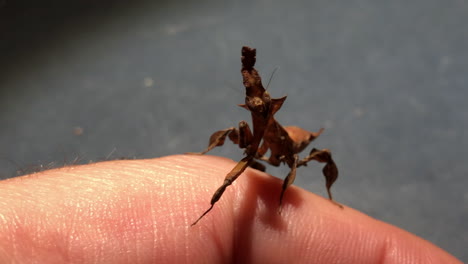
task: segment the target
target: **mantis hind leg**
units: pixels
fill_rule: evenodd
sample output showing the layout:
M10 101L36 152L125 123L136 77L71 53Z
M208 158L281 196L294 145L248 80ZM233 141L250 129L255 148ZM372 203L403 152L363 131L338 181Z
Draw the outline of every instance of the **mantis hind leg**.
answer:
M252 162L254 157L248 156L239 161L238 164L227 174L223 183L214 193L210 202L210 207L190 226L192 226L196 225L207 213L211 211L214 206L214 205L221 197L224 192L228 186L232 184Z
M296 176L296 171L298 163L298 155L296 154L294 154L293 160L291 164L290 163L291 170L286 177L283 182L282 189L280 196L279 205L281 210L282 201L286 190L294 181Z
M343 206L333 200L332 195L330 190L333 183L337 180L338 176L338 170L336 165L333 159L332 160L331 152L327 149L318 150L314 148L311 151L309 155L303 159L298 162L297 166L306 166L309 161L315 160L321 163L326 163L322 170L324 176L326 180L326 186L328 195L330 200L335 204L341 208L343 208Z

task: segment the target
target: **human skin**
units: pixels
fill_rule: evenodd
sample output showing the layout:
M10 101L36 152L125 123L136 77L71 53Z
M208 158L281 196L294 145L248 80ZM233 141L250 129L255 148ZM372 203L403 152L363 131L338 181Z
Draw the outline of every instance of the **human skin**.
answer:
M278 202L282 181L259 171L247 169L233 185L229 187L214 208L196 226L190 226L209 206L209 202L214 191L221 184L226 173L235 165L233 161L219 157L178 155L148 160L128 160L110 161L78 166L70 166L6 180L0 182L0 263L256 263L462 263L451 255L429 242L398 228L372 218L346 206L341 209L326 199L294 186L289 187L284 197L281 214L278 214Z

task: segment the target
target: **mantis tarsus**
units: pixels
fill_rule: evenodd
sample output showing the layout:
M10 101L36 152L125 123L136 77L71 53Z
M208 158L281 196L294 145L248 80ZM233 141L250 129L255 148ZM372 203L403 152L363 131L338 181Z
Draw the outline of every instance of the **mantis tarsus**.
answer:
M338 203L334 202L330 190L332 185L338 177L338 170L328 149L320 150L313 148L307 157L300 160L298 154L302 151L316 138L323 132L323 128L316 132L310 132L295 126L282 126L275 120L274 115L281 107L287 97L272 98L263 86L258 72L254 67L256 60L256 49L244 46L242 50L242 67L241 71L246 92L245 103L238 105L251 112L253 132L246 121L239 121L238 128L232 127L213 133L210 138L208 147L202 152L190 154L204 154L216 147L223 145L227 137L245 151L245 157L227 174L223 183L214 193L211 200L211 205L192 225L197 224L213 207L220 198L228 186L232 184L248 166L265 172L265 166L256 160L264 161L274 166L278 166L282 163L286 163L291 169L283 183L279 202L280 208L286 188L294 182L296 174L296 169L301 166L306 166L309 161L314 160L326 164L322 170L326 180L326 186L329 199L342 208ZM270 158L264 155L270 150Z

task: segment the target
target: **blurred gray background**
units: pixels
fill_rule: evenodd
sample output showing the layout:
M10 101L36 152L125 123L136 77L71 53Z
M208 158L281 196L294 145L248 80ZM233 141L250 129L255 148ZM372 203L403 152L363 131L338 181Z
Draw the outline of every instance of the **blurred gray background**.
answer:
M240 71L240 46L247 45L257 48L257 68L266 83L275 68L279 67L268 89L273 97L289 96L276 118L284 125L297 125L313 131L325 126L325 132L310 147L330 148L340 169L340 177L332 189L337 201L421 236L468 263L468 165L466 161L468 146L468 2L461 0L376 1L372 0L333 1L327 0L305 1L220 1L212 0L190 1L16 1L2 0L0 8L0 178L6 178L67 164L123 158L150 158L205 149L210 133L249 119L249 113L235 105L245 100ZM320 165L312 165L298 170L296 185L325 196L326 192ZM230 143L210 153L239 160L243 152ZM268 168L268 172L282 178L289 172L284 168Z

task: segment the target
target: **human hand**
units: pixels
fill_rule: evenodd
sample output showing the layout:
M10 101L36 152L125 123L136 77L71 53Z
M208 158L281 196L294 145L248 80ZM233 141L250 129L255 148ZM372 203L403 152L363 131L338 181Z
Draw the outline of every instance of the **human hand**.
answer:
M278 213L278 199L282 184L281 180L248 168L233 185L229 187L212 211L195 226L190 226L209 206L209 202L214 191L222 182L226 173L235 165L233 161L211 156L193 156L181 155L148 160L109 161L86 165L65 167L7 180L0 181L0 263L246 263L462 263L448 253L428 242L398 228L374 219L348 207L341 209L326 199L294 186L288 188L283 203L281 216Z

